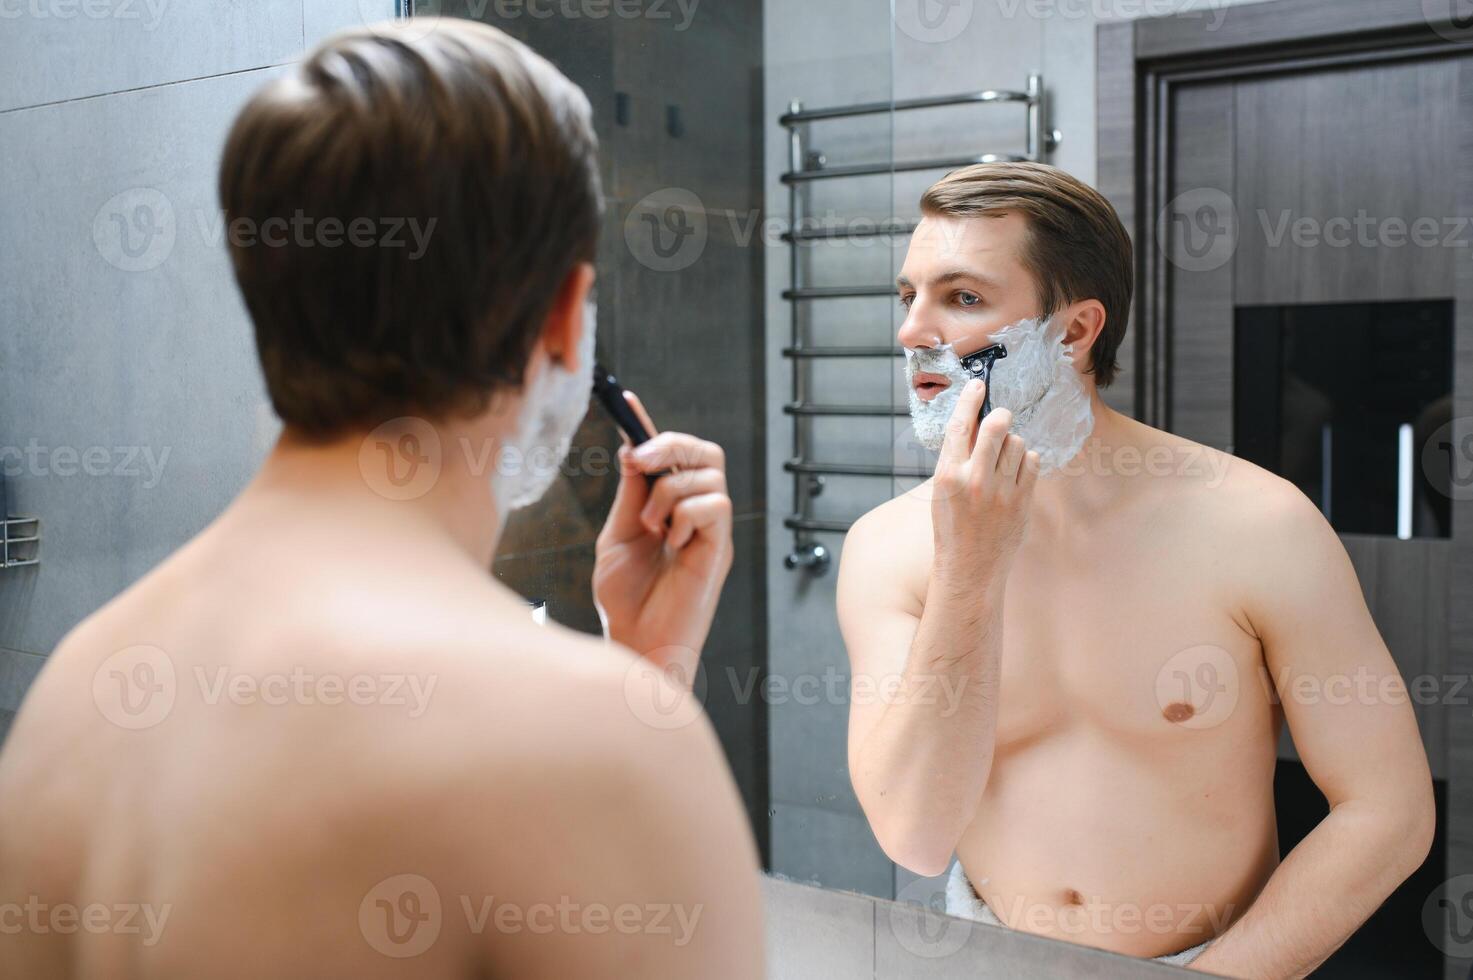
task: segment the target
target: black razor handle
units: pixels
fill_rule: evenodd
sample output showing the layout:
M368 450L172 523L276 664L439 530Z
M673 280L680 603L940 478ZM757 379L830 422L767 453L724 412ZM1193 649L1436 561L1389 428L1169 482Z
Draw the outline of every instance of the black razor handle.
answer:
M595 362L593 378L593 391L596 398L623 432L627 435L635 447L649 441L651 437L625 397L625 391L615 376ZM652 487L656 480L668 470L653 474L646 474L646 483Z
M973 378L980 378L987 386L982 406L978 418L979 422L992 410L990 381L992 370L997 360L1007 357L1006 348L1000 344L994 344L961 359L962 365Z

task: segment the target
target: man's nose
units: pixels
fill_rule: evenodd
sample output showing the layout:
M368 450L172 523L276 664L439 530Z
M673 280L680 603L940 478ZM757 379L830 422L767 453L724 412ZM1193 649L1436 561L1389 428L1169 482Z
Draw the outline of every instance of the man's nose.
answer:
M936 348L945 342L937 325L929 314L925 305L917 301L911 307L898 332L897 339L901 347L911 349Z

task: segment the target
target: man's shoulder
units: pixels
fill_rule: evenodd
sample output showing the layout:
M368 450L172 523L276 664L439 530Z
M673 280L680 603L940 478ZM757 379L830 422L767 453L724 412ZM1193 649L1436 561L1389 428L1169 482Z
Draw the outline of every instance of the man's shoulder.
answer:
M1300 520L1317 512L1303 492L1291 482L1248 460L1177 435L1153 429L1133 461L1138 474L1160 489L1158 499L1188 518L1205 521L1220 519L1240 526L1243 521ZM1126 460L1116 461L1123 468Z
M1177 547L1205 559L1231 577L1260 589L1303 572L1339 548L1334 532L1318 508L1294 483L1250 461L1164 432L1158 444L1175 462L1174 468L1154 475L1164 477L1147 481L1155 488L1148 496L1150 525L1175 542Z
M896 534L913 533L922 530L929 531L931 518L930 495L933 479L928 479L913 487L909 487L865 513L852 524L846 541L858 536L862 539L881 538Z

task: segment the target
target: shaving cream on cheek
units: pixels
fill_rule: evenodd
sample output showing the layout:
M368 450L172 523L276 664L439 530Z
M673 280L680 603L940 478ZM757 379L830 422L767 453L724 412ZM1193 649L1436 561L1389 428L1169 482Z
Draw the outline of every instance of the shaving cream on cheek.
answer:
M593 381L592 367L595 359L597 307L591 296L584 304L584 326L577 349L577 368L571 371L548 360L541 376L528 382L516 430L506 436L496 455L490 481L501 518L506 511L523 508L539 500L556 479L570 448L572 439L588 409Z
M1040 472L1046 474L1062 467L1077 455L1094 427L1089 394L1073 365L1072 348L1062 342L1062 331L1054 328L1052 318L1022 320L991 335L988 341L1005 346L1008 356L995 362L991 374L990 393L993 406L1007 408L1014 416L1009 430L1023 438L1028 448L1040 454ZM970 377L953 346L946 344L933 349L906 350L906 370L912 423L917 439L929 449L939 450L945 437L945 428ZM929 402L920 399L910 381L921 371L945 376L951 384Z

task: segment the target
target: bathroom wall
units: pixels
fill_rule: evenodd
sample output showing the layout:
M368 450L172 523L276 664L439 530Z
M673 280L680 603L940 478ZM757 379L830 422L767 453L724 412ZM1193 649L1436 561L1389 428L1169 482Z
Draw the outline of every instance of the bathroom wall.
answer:
M1092 183L1095 178L1095 26L1099 21L1195 10L1212 26L1232 16L1232 0L970 0L944 5L919 0L876 0L810 0L802 5L768 0L766 17L767 214L785 220L789 198L779 176L788 169L787 132L775 122L793 98L810 107L947 94L990 88L1022 89L1030 72L1042 73L1050 99L1051 125L1064 135L1050 161ZM780 353L790 340L789 304L780 297L790 278L785 247L773 247L767 258L768 476L772 489L768 514L769 662L775 691L813 677L818 697L783 696L771 705L772 870L809 882L884 896L926 898L934 886L891 864L875 842L851 789L846 757L847 661L834 613L834 590L843 534L817 533L835 557L829 573L821 578L784 569L782 559L793 549L793 535L781 522L794 508L793 478L781 468L792 452L792 423L780 408L791 396L791 365ZM808 127L811 145L824 151L830 165L987 152L1024 152L1024 115L1018 106L939 108ZM809 456L823 461L922 464L908 437L906 418L831 419L814 429ZM805 201L809 213L915 218L920 192L942 174L927 172L826 182ZM900 321L892 297L809 303L802 314L811 344L882 344L892 342ZM858 243L804 249L802 274L807 285L875 285L892 281L904 257L904 238L894 248ZM810 402L904 405L905 392L898 362L830 361L810 376ZM850 521L908 486L881 478L830 476L812 504L816 517ZM1128 411L1128 396L1116 391L1108 398Z
M208 522L239 490L277 433L254 358L249 324L231 278L215 195L218 154L233 116L251 92L328 32L393 14L395 0L196 0L190 3L101 1L97 3L11 3L0 21L0 171L7 176L0 188L0 283L0 462L8 474L11 512L42 518L41 565L0 571L0 737L47 654L74 624L127 586Z

